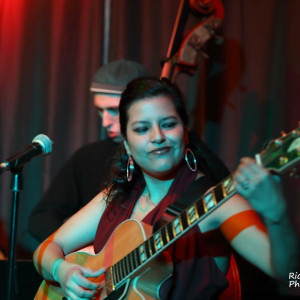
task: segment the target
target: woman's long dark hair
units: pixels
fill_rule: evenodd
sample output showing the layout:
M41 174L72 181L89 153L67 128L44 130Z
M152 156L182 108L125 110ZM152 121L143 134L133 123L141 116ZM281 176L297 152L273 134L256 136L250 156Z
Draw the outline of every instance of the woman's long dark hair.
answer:
M129 116L128 115L128 111L132 104L143 99L149 99L160 96L166 96L171 100L186 130L189 125L189 118L185 106L182 95L178 87L165 78L161 79L150 77L146 77L137 79L128 84L125 90L122 94L119 106L119 110L121 134L126 141L127 135L126 130ZM135 185L137 181L143 181L142 171L136 163L135 166L132 181L128 182L126 174L128 156L123 146L123 148L116 158L116 161L112 170L112 173L109 191L107 197L107 202L114 201L120 203L128 197L129 193ZM189 146L196 156L198 168L200 170L204 173L213 177L208 161L209 155L205 154L201 148L201 144L205 144L199 139L190 134L190 141ZM206 151L209 150L202 148Z

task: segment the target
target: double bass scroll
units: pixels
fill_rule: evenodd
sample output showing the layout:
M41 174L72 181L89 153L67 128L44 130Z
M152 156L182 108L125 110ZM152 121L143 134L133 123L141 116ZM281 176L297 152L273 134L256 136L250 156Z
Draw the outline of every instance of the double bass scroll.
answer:
M178 11L173 30L171 39L166 57L163 62L163 67L161 77L165 77L174 82L179 73L184 72L193 75L197 67L197 56L203 49L203 47L207 41L214 37L217 38L216 31L221 25L224 18L224 9L221 0L181 0L180 6ZM184 28L187 20L190 13L202 18L202 21L189 31L184 38L182 37Z

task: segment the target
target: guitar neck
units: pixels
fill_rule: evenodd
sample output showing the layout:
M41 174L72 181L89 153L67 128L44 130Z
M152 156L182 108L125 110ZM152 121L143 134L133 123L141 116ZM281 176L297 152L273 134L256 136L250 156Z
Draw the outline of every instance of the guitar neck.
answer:
M232 174L220 183L212 190L203 196L185 209L182 213L169 223L159 229L149 238L139 246L107 270L106 275L106 281L108 285L115 287L121 286L128 277L132 275L151 260L158 255L202 220L206 217L235 193Z

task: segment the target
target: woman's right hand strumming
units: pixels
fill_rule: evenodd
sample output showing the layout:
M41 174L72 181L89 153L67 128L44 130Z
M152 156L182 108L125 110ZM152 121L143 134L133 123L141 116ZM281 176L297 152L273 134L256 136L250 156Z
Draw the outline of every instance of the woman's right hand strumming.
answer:
M92 282L87 277L98 277L104 273L104 268L96 271L74 264L69 262L65 260L61 260L53 275L56 281L60 283L62 291L68 299L76 300L77 299L89 299L95 297L101 286L100 284Z

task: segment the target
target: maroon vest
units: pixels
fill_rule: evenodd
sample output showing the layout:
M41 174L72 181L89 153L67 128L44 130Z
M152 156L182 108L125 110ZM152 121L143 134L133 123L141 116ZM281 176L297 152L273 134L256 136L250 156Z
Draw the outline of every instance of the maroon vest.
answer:
M201 233L197 225L186 234L167 249L172 258L174 267L173 276L161 287L161 299L181 299L214 299L227 285L227 281L223 273L219 270L214 261L211 254L211 245L208 245L208 239L209 235ZM94 243L95 251L97 254L104 246L116 227L124 221L130 218L135 205L141 194L145 185L140 183L135 186L130 195L122 204L111 203L103 214L99 223ZM167 207L177 199L191 184L196 179L196 174L190 171L187 167L183 167L173 182L167 194L161 201L143 220L144 223L153 225L161 218ZM208 178L205 176L200 179L199 184L203 185L203 190L202 194L212 185ZM218 244L223 243L223 238L218 236Z

